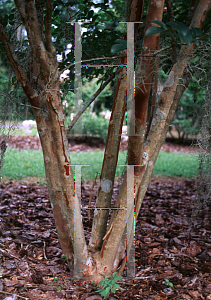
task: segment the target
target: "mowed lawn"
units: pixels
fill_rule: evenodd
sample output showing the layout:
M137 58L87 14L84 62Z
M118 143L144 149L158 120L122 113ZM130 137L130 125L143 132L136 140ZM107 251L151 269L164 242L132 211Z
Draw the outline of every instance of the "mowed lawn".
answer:
M8 148L5 154L4 163L1 173L2 178L21 179L33 176L33 177L44 178L45 176L43 157L42 151L32 150L15 150ZM174 153L160 152L155 166L153 174L166 176L192 178L197 174L198 166L198 155L194 154ZM71 161L72 165L82 165L81 169L82 175L82 180L93 180L98 172L100 174L104 152L100 151L94 151L92 152L87 152L71 153ZM116 177L121 176L124 167L119 165L126 165L126 152L120 152L118 162L116 173ZM73 173L75 168L73 167Z

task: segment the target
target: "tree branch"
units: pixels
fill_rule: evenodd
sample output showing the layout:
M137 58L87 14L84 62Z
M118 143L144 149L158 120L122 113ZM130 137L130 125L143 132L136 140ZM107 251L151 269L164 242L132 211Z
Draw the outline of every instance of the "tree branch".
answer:
M94 216L91 236L89 244L89 248L94 250L101 248L101 258L106 257L106 255L104 255L104 251L107 246L106 244L110 234L108 227L107 229L108 213L108 209L100 209L103 208L110 208L111 204L111 197L112 197L115 174L118 158L122 129L124 118L126 106L126 92L127 82L126 67L122 67L120 71L115 94L109 125L108 132L104 154L103 163L100 176L101 183L105 179L111 184L110 191L105 192L100 185L98 190L98 194L96 204L96 209L100 210L100 212ZM136 7L136 11L135 14L130 13L127 21L132 22L139 19L141 12L141 7L136 0L130 0L130 7ZM121 62L124 66L126 64L128 59L126 50L124 50L121 58ZM109 255L109 260L113 261L112 256L115 257L116 255L116 250L113 248L114 244L111 247L111 251ZM106 233L106 228L109 233L104 240L103 245L102 244L102 239ZM119 238L124 242L124 238L122 234L118 230ZM117 240L115 240L115 245L119 244ZM108 224L113 224L111 220ZM112 218L114 215L113 211ZM111 232L114 230L112 228ZM132 12L132 8L130 11Z
M66 130L66 135L71 130L80 117L88 107L96 98L101 92L112 80L115 77L116 73L116 72L110 76L100 87L91 98L87 101L85 105L81 108L73 119L72 121L68 126Z
M40 68L41 72L44 77L48 77L50 72L50 67L47 58L47 53L43 42L39 24L36 11L35 4L33 0L30 0L25 2L25 7L22 0L15 0L15 3L18 9L22 19L27 32L27 34L29 41L35 60L40 64Z
M153 88L152 99L150 111L149 120L147 126L146 132L146 136L147 138L150 129L152 120L153 118L155 107L157 93L158 81L159 64L159 58L158 58L155 64L155 69L154 82L154 86L151 88Z
M24 25L26 29L27 33L31 31L30 30L27 20L26 12L25 8L25 4L24 1L20 0L14 0L16 6L19 12ZM31 48L33 49L33 43L31 39L31 35L29 34L28 33L28 37Z
M37 108L38 107L37 98L38 96L36 92L31 85L25 73L10 44L8 36L7 36L1 23L0 24L0 41L2 44L5 51L5 54L15 74L18 81L23 89L31 104L32 105Z
M23 0L14 0L16 6L19 12L22 19L23 21L23 19L26 20L26 17L25 4Z
M27 108L30 107L30 108L34 108L44 111L42 108L35 107L31 105L20 103L14 99L9 95L8 94L9 99L11 102L15 102L19 104L21 106L23 106ZM0 94L0 96L3 96L5 94Z
M45 29L46 47L47 51L52 52L50 53L55 53L55 49L52 42L52 36L51 32L52 20L53 4L53 0L47 0L47 8L45 20Z
M139 165L139 167L135 167L135 175L137 175L144 171L144 167L142 165L142 156L146 133L146 124L148 108L148 104L152 82L153 76L156 66L156 56L150 57L151 55L159 53L164 49L158 50L159 46L159 35L157 34L148 37L144 37L143 42L143 47L146 47L146 51L140 57L139 65L136 72L135 93L135 120L133 120L135 129L134 132L137 135L130 135L128 139L128 164ZM148 12L146 22L145 31L151 26L149 22L151 20L162 20L163 12L164 0L162 0L158 9L156 2L148 2Z
M155 51L151 54L145 54L147 55L139 54L138 57L140 56L143 57L156 57L154 56L158 55L163 52L169 49L171 49L171 46L167 46L169 47L166 47L162 49ZM121 58L125 58L128 56L124 56L125 55L121 56L106 57L100 58L94 58L81 61L80 63L84 63L93 61L98 60L114 59ZM68 65L62 70L60 71L60 75L61 74L66 70L74 66L78 63L80 62L75 62L73 63L72 63Z
M24 25L27 32L27 33L30 32L30 29L28 25L26 13L25 6L25 4L23 0L14 0L16 6L18 10ZM33 49L33 43L31 39L31 35L28 34L28 37L29 43L32 49Z
M118 58L122 58L122 56L113 56L115 57L110 57L98 58L94 58L86 60L81 61L80 63L90 62L92 61L99 60L114 59ZM80 62L75 62L73 63L72 63L66 66L64 69L60 71L60 75L61 74L66 70L74 66L78 63Z
M165 87L162 92L159 99L158 110L166 118L158 120L157 116L155 114L155 125L151 127L147 141L144 148L144 152L146 152L148 156L147 161L145 164L146 168L144 174L142 173L138 180L136 185L139 191L140 184L141 186L141 192L136 193L136 200L135 217L137 221L137 219L144 196L152 174L157 157L166 135L169 125L171 122L180 99L182 95L189 83L191 78L189 73L187 72L187 68L190 62L190 58L193 51L195 45L191 43L191 47L183 46L178 56L177 61L172 68L172 72L174 72L174 80L173 84L169 87ZM211 1L202 0L198 2L198 6L192 19L191 25L194 27L198 27L202 29L204 22L211 7ZM179 83L181 78L184 80L181 80L183 84ZM147 162L153 162L150 164ZM129 247L130 250L130 244Z

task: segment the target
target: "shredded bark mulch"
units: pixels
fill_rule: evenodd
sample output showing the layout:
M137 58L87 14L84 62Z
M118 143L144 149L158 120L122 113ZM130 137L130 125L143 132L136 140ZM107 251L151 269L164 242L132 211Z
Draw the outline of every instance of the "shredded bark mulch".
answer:
M194 190L194 181L188 180L179 180L168 178L152 178L143 203L138 219L135 236L135 274L137 279L127 279L125 270L123 274L124 278L120 283L121 289L106 299L211 299L211 220L209 211L201 211L195 218L191 219L192 210L194 206L195 195ZM2 183L0 187L0 284L0 299L4 299L11 294L30 299L84 299L88 300L97 299L103 298L95 293L96 288L86 281L70 278L68 267L59 244L48 194L47 187L34 184L25 185L12 181L6 183ZM82 200L83 206L87 207L92 183L85 181L82 185ZM86 209L82 211L84 227L87 240L90 235L93 212L89 221ZM92 193L92 205L94 205L97 195L97 185ZM113 201L117 194L117 187L115 187Z

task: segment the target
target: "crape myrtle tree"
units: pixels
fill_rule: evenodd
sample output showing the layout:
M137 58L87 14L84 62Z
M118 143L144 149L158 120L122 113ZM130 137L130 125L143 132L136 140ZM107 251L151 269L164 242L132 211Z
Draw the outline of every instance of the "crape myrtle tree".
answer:
M134 246L134 222L127 222L127 218L134 215L136 221L158 154L179 101L191 78L189 67L194 48L206 37L203 26L211 5L211 0L194 0L189 3L190 10L186 15L186 24L175 22L173 6L171 0L164 5L164 0L143 1L131 0L128 6L127 22L134 22L135 56L125 49L132 36L125 36L124 30L116 30L117 22L121 20L122 15L114 12L115 0L111 8L106 1L100 3L76 1L48 0L14 0L15 5L10 15L1 18L0 31L1 48L11 67L30 104L37 123L37 128L41 142L44 160L47 183L59 240L73 276L86 277L97 283L103 278L100 274L110 275L119 268L119 274L123 271L126 261ZM74 43L74 31L71 22L91 20L87 27L87 32L83 34L83 47L82 60L96 62L100 59L102 63L110 62L121 63L121 67L110 70L98 68L84 71L86 77L102 76L102 85L90 101L94 99L107 83L117 75L116 89L108 131L92 228L89 244L86 244L81 215L80 200L74 190L74 178L71 165L71 154L68 149L67 135L77 121L77 115L69 125L65 128L65 116L61 100L60 87L60 74L65 69L69 70L69 85L74 87L74 54L72 50L66 55L67 44ZM135 92L134 101L128 110L128 123L129 132L127 160L127 167L109 224L108 219L122 129L127 104L126 95L133 84L133 76L127 76L127 64L134 60L135 64ZM168 76L161 93L157 96L158 78L158 71L166 57L168 58ZM14 33L21 25L25 32L21 42ZM129 211L127 196L130 192L134 198ZM113 58L105 59L110 50L118 52ZM162 22L164 9L168 12L165 22ZM161 35L162 46L159 50L159 35ZM62 61L58 62L57 54L62 55ZM97 13L90 7L101 8ZM129 82L127 77L131 79L131 87ZM103 27L99 25L104 22Z

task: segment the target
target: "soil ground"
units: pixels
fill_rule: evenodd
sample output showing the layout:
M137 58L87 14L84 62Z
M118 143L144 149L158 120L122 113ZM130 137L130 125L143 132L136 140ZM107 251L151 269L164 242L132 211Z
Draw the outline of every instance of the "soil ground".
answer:
M137 223L135 235L135 279L126 278L126 268L123 273L123 279L119 281L121 289L106 298L110 300L119 299L123 300L134 299L196 299L211 300L211 227L210 210L201 210L194 217L192 211L196 212L195 206L195 184L194 180L157 177L153 177L146 193ZM101 296L95 293L96 289L87 281L70 278L69 270L59 244L48 194L47 187L32 183L24 184L19 181L3 182L0 186L0 299L14 300L19 299L53 300L62 299L101 300ZM90 221L88 215L88 205L92 182L83 182L82 187L82 215L86 238L89 239L93 215L92 209ZM40 147L36 137L24 136L19 137L15 136L7 143L15 148L23 149ZM196 151L196 149L165 143L162 149L167 151L190 152ZM81 144L74 141L76 145L70 144L71 150L79 151L92 149L99 146L99 141L93 146L94 140L90 146L85 142ZM97 184L92 193L92 206L94 206L97 195ZM116 181L112 203L114 203L118 190L118 183ZM121 150L125 149L121 145Z

